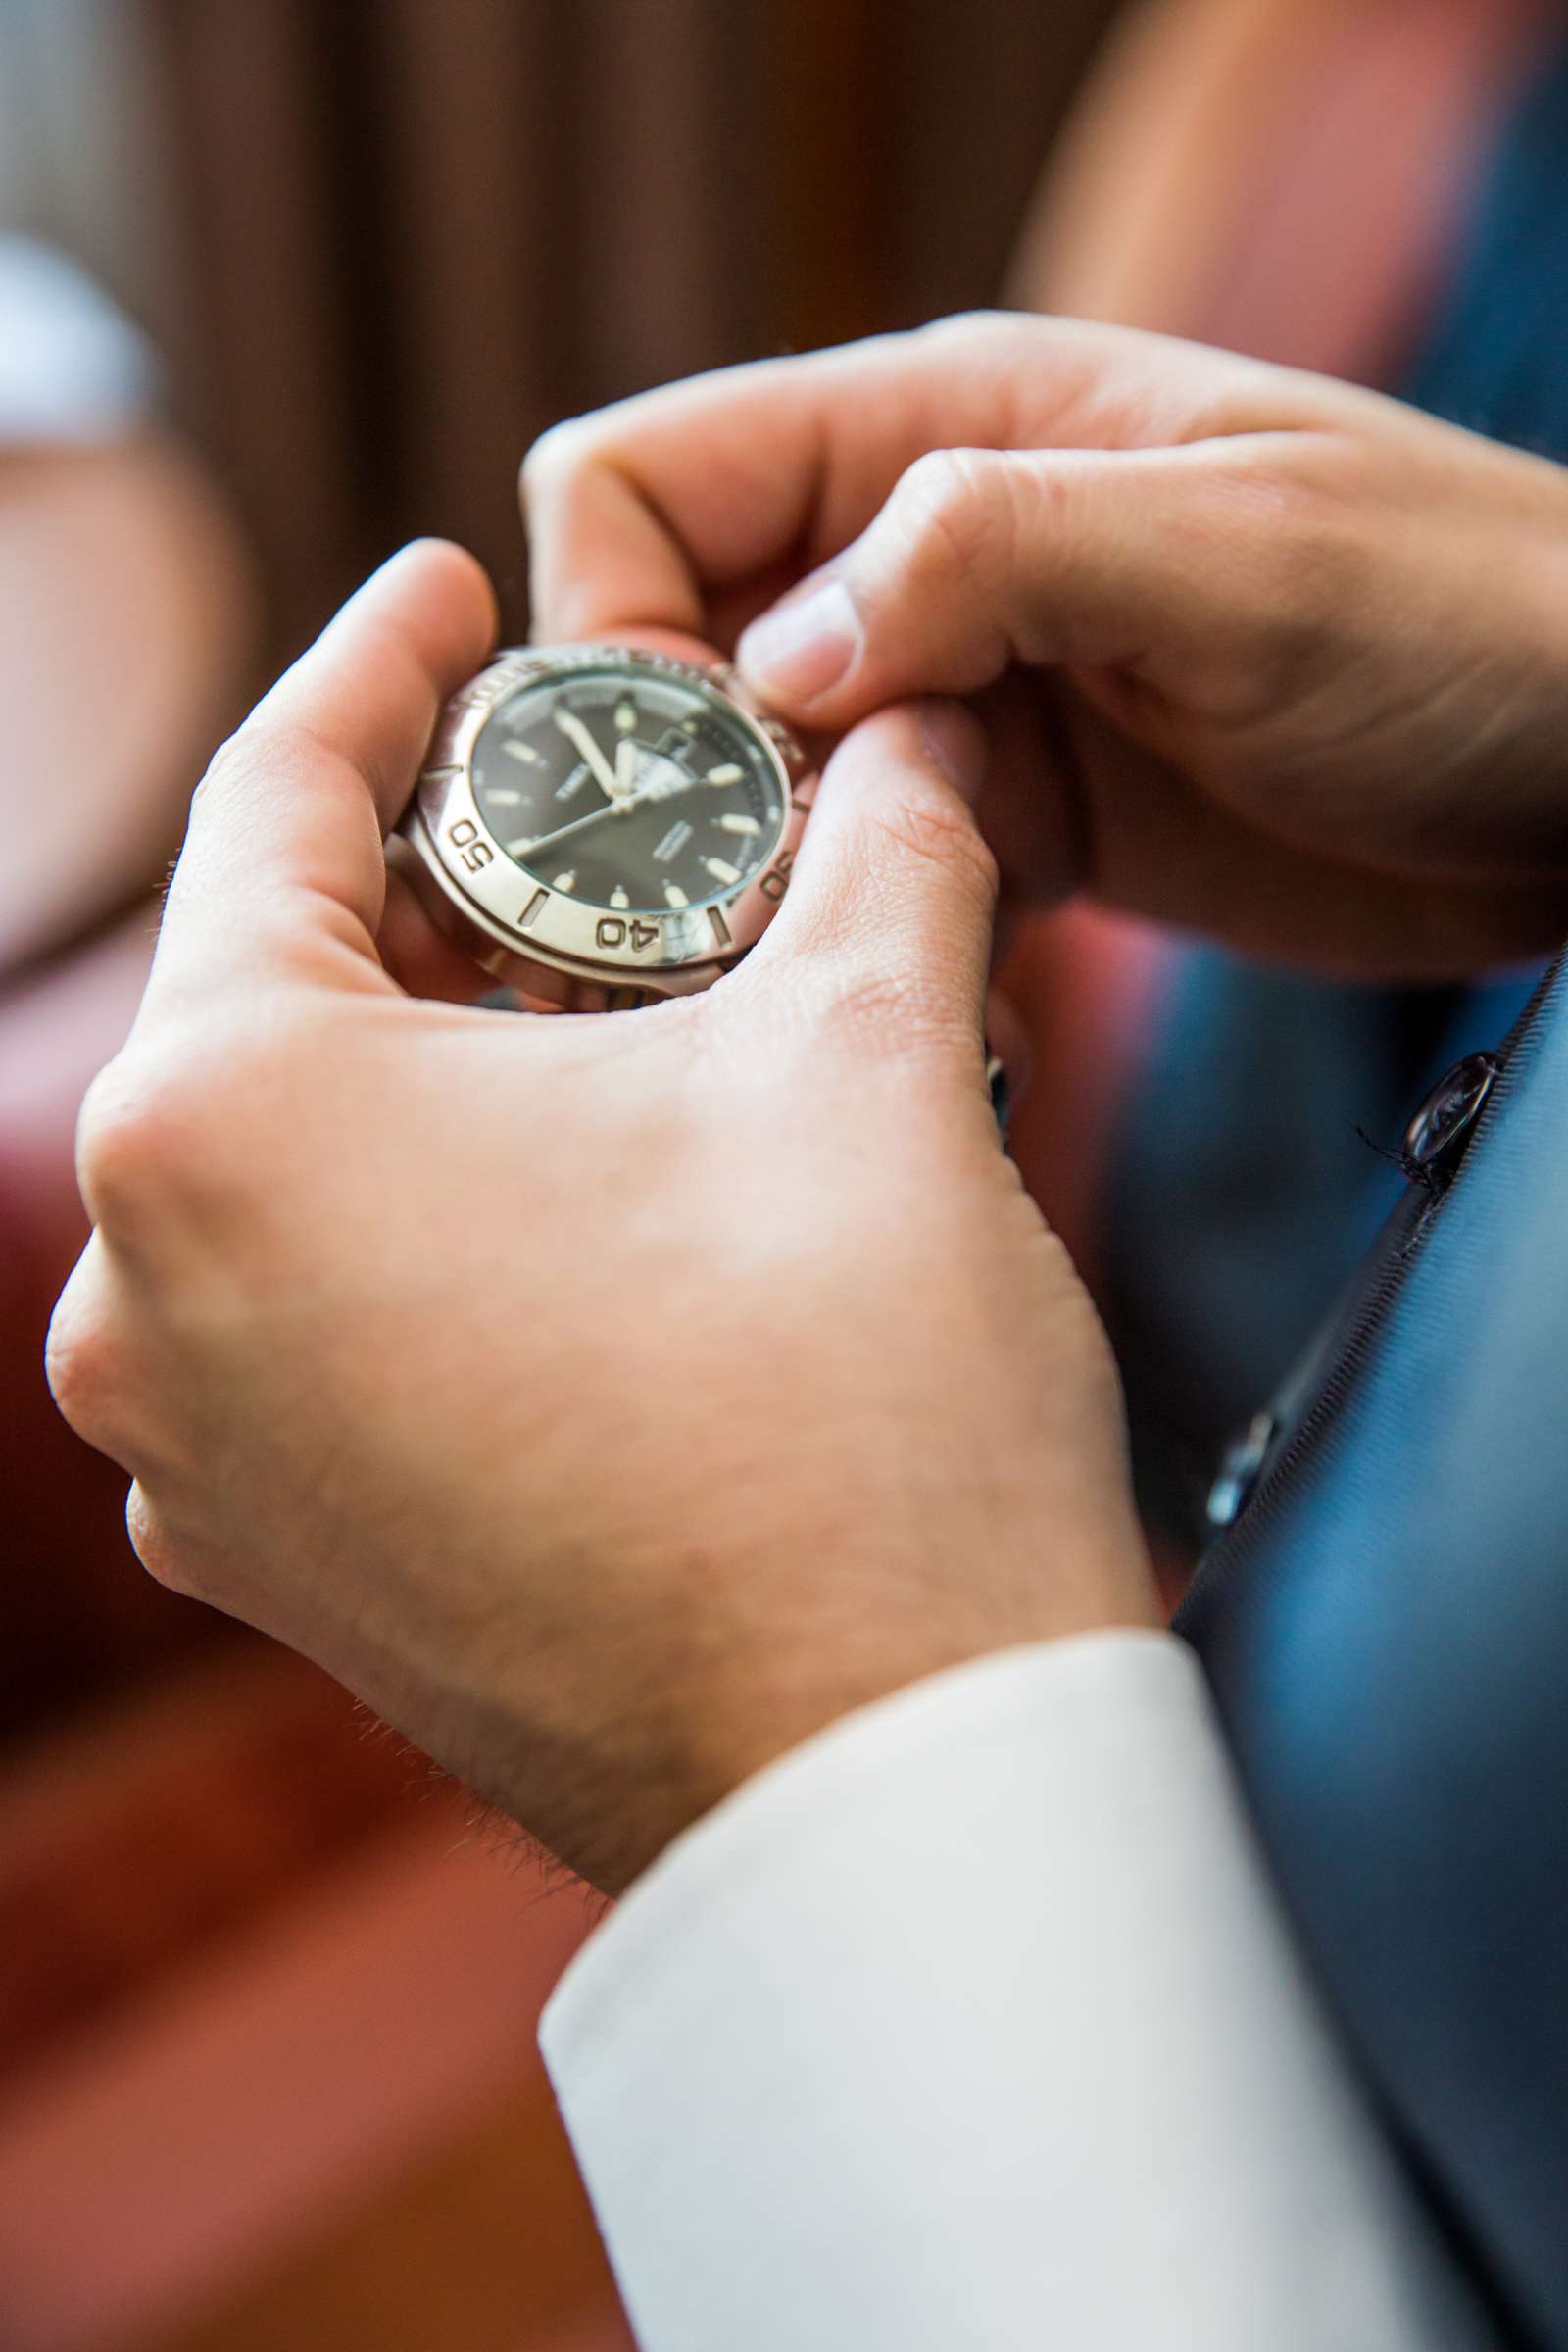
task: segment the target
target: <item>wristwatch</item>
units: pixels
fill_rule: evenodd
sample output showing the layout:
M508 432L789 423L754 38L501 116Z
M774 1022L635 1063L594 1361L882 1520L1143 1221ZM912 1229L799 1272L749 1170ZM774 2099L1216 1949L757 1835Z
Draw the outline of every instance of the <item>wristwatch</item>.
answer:
M786 727L756 707L730 669L611 645L506 650L445 705L413 798L389 848L439 926L471 957L532 1004L580 1011L613 1009L707 988L760 940L786 891L816 777Z
M505 651L444 706L415 793L387 848L443 932L532 1008L598 1012L708 988L760 939L785 894L817 777L791 731L753 703L732 669L612 645ZM1002 1062L988 1051L986 1075L1000 1130L1006 1137L1009 1090Z

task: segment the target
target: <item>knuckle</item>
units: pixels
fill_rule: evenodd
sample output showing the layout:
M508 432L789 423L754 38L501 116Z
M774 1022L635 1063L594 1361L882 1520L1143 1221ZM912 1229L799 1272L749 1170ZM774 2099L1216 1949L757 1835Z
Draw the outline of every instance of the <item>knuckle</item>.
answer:
M1369 546L1365 524L1369 493L1356 485L1353 452L1348 466L1328 435L1293 433L1216 449L1204 478L1209 499L1205 546L1213 552L1215 575L1229 580L1226 638L1204 650L1209 715L1244 731L1268 720L1320 666L1324 651L1365 594Z
M589 465L597 436L588 417L571 417L554 424L531 445L522 462L518 480L525 513L543 498L579 473Z
M921 341L936 345L988 343L1001 339L1015 340L1021 330L1034 322L1020 319L1018 314L981 305L929 321L914 331Z
M861 968L846 960L825 976L817 995L812 1025L814 1051L860 1075L878 1069L906 1078L949 1061L956 1045L966 1052L973 1046L973 1021L955 1004L953 992L935 971L913 965Z
M186 1550L177 1543L138 1483L132 1485L126 1499L125 1522L131 1548L146 1573L165 1590L183 1596L199 1596L200 1578Z
M78 1121L76 1151L78 1182L93 1224L114 1240L135 1241L142 1231L148 1216L179 1173L189 1167L197 1150L191 1108L182 1086L166 1078L155 1081L126 1055L108 1065L88 1090Z
M906 467L896 486L892 505L905 528L912 534L922 532L948 533L968 528L966 514L975 480L970 453L954 448L942 448L924 453Z
M1249 504L1264 618L1287 630L1315 625L1336 612L1361 562L1361 538L1354 522L1364 501L1354 479L1353 454L1321 435L1292 434L1281 444L1255 449L1242 458L1233 478L1233 494Z
M876 829L878 851L916 868L934 871L945 882L956 886L970 900L994 901L999 885L997 860L964 804L950 787L932 780L926 785L913 785L868 813L868 821Z
M89 1088L77 1124L77 1180L92 1222L111 1242L132 1250L148 1246L169 1228L186 1223L228 1198L259 1172L267 1157L266 1138L245 1105L266 1099L261 1066L268 1049L233 1033L230 1025L212 1024L198 1037L172 1037L161 1045L157 1060L127 1052L109 1064ZM289 1049L273 1026L267 1033L281 1054Z
M955 448L929 452L914 462L901 477L887 508L887 526L904 570L917 581L967 581L1004 562L1013 527L1012 500L1008 493L1005 461L997 452Z
M116 1238L137 1224L144 1197L158 1186L164 1150L159 1117L149 1090L141 1084L128 1057L123 1054L99 1073L87 1090L78 1117L76 1135L76 1168L79 1187L94 1226Z
M272 766L298 753L300 746L285 739L289 730L268 720L261 706L214 753L196 786L190 804L190 818L193 825L227 808L254 788L265 766ZM173 888L185 888L185 875L197 851L190 834L173 870Z
M193 795L193 808L214 799L220 799L253 771L256 760L258 722L253 714L220 743L213 754Z
M102 1287L85 1258L76 1268L56 1305L45 1342L45 1376L58 1408L70 1427L90 1444L97 1444L108 1433L114 1400L119 1393L120 1348L111 1325Z
M193 795L193 808L232 797L288 771L318 777L324 769L339 769L343 763L343 752L299 717L281 715L264 701L215 752ZM386 644L408 642L395 624L381 623Z

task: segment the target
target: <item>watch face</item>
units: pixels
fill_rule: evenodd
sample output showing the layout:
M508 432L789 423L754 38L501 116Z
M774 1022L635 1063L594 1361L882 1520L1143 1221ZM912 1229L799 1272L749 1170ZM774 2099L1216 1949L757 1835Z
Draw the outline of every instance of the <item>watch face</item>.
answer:
M722 699L695 682L610 662L522 686L497 706L474 742L469 768L474 801L490 833L522 871L545 889L596 909L663 915L729 898L766 865L781 843L789 814L785 785L766 738Z

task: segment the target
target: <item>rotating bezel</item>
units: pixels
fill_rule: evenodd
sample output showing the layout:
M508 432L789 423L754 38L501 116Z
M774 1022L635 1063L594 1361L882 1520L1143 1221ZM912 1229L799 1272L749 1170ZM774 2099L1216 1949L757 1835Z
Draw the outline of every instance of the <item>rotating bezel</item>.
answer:
M562 649L514 649L499 656L444 706L402 831L440 883L448 906L467 914L483 939L525 964L666 994L704 986L760 940L784 895L806 816L807 761L789 731L752 704L732 672L635 648L591 644ZM487 820L473 789L473 759L481 734L497 709L519 689L605 670L679 684L722 704L758 740L777 778L782 815L777 835L764 858L734 891L681 909L614 913L549 887L514 862ZM492 969L503 968L492 954L480 957Z

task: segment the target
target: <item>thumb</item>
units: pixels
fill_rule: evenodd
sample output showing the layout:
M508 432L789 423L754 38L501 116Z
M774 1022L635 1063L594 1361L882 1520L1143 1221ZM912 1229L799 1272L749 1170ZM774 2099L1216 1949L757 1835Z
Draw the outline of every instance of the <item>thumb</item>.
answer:
M783 965L808 970L837 999L864 1006L880 1021L912 1025L933 1043L951 1044L979 1078L983 1065L980 1051L997 900L997 866L977 828L972 806L983 780L987 752L985 734L972 712L956 703L931 701L886 708L848 734L826 764L780 914L747 962L761 977Z
M914 694L972 694L995 681L1011 663L1173 666L1182 675L1191 648L1245 636L1278 571L1259 579L1268 514L1229 445L1146 451L1005 451L953 448L926 454L906 471L861 536L747 629L737 648L737 663L752 688L785 715L823 728L843 727L887 701Z

